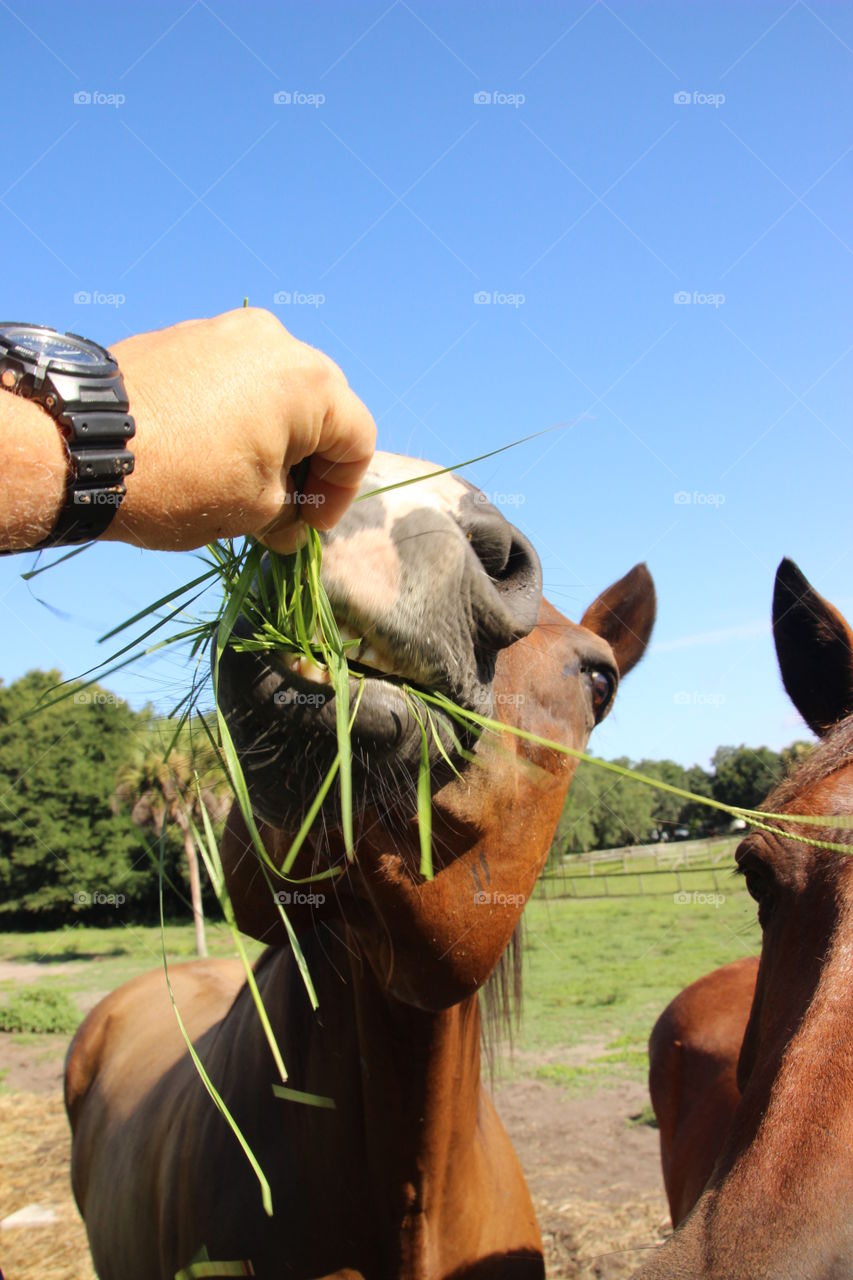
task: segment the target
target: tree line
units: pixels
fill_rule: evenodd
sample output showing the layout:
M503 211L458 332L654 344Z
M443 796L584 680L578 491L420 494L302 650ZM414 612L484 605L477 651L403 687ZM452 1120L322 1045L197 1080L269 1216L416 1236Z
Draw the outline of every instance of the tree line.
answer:
M45 928L82 921L104 925L158 920L159 916L159 869L161 838L163 843L164 901L168 914L195 917L198 949L204 955L202 904L204 892L189 827L190 817L198 821L202 802L215 825L223 822L230 800L224 773L200 721L190 722L174 740L175 724L157 717L149 706L138 711L98 684L64 683L58 671L33 671L7 686L0 684L0 926ZM208 890L204 905L214 908L215 900Z
M583 761L578 765L554 839L550 856L556 860L568 854L676 838L710 835L727 831L732 823L726 813L628 779ZM775 784L813 748L811 742L799 741L777 753L767 747L721 746L714 754L711 771L696 765L686 768L673 761L616 759L613 763L644 774L685 791L741 808L757 808Z
M231 800L228 785L204 728L195 720L172 742L175 726L146 707L138 711L101 686L62 681L59 672L33 671L9 685L0 684L0 927L50 927L82 921L97 924L155 921L159 918L159 855L163 837L166 911L173 917L195 918L199 951L204 952L202 911L219 909L198 871L187 819L198 820L202 803L219 831ZM582 763L578 768L553 843L552 856L643 842L683 828L696 836L726 825L725 815ZM778 753L763 747L720 747L709 772L697 766L687 769L672 761L640 760L633 767L679 788L744 807L756 807L791 764L810 749L809 743L798 743ZM632 768L627 758L615 762Z

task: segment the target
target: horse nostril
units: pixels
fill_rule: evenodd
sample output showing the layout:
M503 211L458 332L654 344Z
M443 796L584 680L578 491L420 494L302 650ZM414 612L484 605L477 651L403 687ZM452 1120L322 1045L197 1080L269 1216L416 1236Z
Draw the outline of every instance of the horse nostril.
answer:
M512 553L512 529L506 521L495 513L496 518L492 519L487 516L481 517L467 529L466 536L487 574L495 580L504 575Z
M471 566L471 594L478 633L483 643L494 648L503 648L530 631L536 625L541 601L542 575L538 555L525 537L496 511L478 512L465 531L476 559Z

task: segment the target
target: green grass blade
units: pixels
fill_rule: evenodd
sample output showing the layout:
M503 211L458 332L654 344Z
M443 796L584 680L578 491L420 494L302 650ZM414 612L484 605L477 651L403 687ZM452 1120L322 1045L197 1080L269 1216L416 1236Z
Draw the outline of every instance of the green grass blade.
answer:
M326 1109L335 1110L336 1106L334 1099L327 1097L294 1089L286 1086L273 1084L272 1090L275 1096L283 1099Z
M165 821L161 832L160 853L159 900L162 956L165 978L171 1004L180 1030L189 1054L206 1090L230 1127L255 1174L260 1186L263 1207L269 1217L273 1214L271 1188L256 1157L221 1096L213 1084L189 1036L177 1005L169 974L166 946L163 895L163 866L165 855Z
M577 420L554 424L547 428L520 438L512 442L461 462L372 490L357 496L354 501L359 502L378 496L396 489L410 486L438 476L454 472L479 462L493 457L555 431L568 429L576 425Z
M204 1246L195 1256L193 1261L176 1273L175 1280L204 1280L208 1278L242 1276L255 1276L251 1261L210 1261L208 1250Z
M215 839L206 811L202 805L207 837L215 860L215 868L220 889L218 897L231 932L234 945L245 971L247 984L251 995L277 1070L282 1082L287 1082L288 1075L280 1048L268 1016L255 976L254 971L245 949L236 921Z
M260 564L263 554L263 549L260 544L255 544L250 549L245 558L238 577L233 584L217 630L215 660L218 667L222 655L242 610L244 602L253 585L260 568Z
M93 542L88 542L80 546L74 548L49 563L23 573L20 576L23 581L30 581L41 574L50 570L91 548Z
M183 586L176 589L147 606L131 617L99 637L98 643L103 643L131 627L141 620L151 616L154 612L178 598L187 594L203 583L211 580L218 575L217 570L211 569L197 577Z
M330 668L335 695L336 711L336 724L339 770L340 774L339 785L342 829L347 857L351 860L354 856L352 806L352 756L350 732L349 693L349 673L346 661L337 655L329 655L333 660Z
M423 719L411 700L407 697L411 713L419 724L421 736L421 752L417 786L417 807L420 853L420 864L419 869L421 876L428 880L432 880L434 875L432 855L432 801L428 737Z
M339 770L339 758L336 757L316 793L296 834L281 865L281 874L285 875L291 868L316 818L332 784Z
M293 954L313 1010L319 1008L319 1002L302 949L288 916L278 898L274 895L271 881L265 865L261 862L260 866L269 890L286 930Z
M772 833L819 848L851 855L851 846L829 841L816 841L809 837L768 825L768 819L772 822L798 822L795 815L769 813L761 810L749 810L693 793L613 762L605 761L574 748L511 725L485 717L456 705L441 694L429 694L421 690L409 690L423 701L434 704L461 723L472 725L498 733L507 733L615 774L621 777L714 809L733 817L746 819L752 825ZM822 825L835 825L840 828L847 827L849 820L819 814Z
M456 777L461 779L461 774L451 759L445 748L435 724L434 718L428 706L424 704L427 720L432 736L437 748L445 761ZM461 754L463 750L454 732L453 736L454 742L454 749Z
M336 729L340 778L339 783L342 831L347 857L351 860L354 856L352 810L352 758L350 733L349 672L340 631L320 576L321 544L316 531L311 530L308 543L308 579L320 626L321 645L335 693Z

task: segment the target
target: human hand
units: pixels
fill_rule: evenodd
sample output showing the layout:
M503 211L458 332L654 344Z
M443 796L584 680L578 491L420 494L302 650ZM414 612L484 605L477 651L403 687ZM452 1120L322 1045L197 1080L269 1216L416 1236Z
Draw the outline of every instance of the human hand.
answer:
M296 544L300 518L323 530L337 522L355 496L375 448L376 428L370 413L349 387L339 367L324 354L293 337L270 312L248 307L205 320L190 321L122 341L110 348L124 377L137 432L131 444L136 468L127 481L127 495L104 537L154 549L191 549L220 537L254 534L275 550L290 551ZM311 463L297 503L291 468L308 457Z

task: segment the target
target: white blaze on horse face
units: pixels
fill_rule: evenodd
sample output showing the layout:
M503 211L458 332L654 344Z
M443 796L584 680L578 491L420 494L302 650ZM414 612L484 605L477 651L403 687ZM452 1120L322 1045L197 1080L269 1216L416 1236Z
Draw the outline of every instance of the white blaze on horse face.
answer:
M328 589L333 582L347 585L347 594L362 617L371 618L383 615L393 610L400 596L401 563L397 549L389 538L387 528L356 530L330 542L324 552L323 575Z
M411 513L435 513L435 533L448 536L445 566L449 577L454 560L453 547L461 549L464 538L459 523L460 504L471 488L453 474L441 471L437 464L389 453L380 452L375 455L362 486L362 493L411 480L418 482L354 504L328 537L324 551L323 568L324 582L337 603L364 621L387 617L400 603L402 584L401 552L394 540L394 526Z
M414 511L432 510L456 521L463 496L471 491L470 486L455 473L444 470L437 464L392 453L376 452L361 488L365 493L391 485L404 485L379 496L376 500L368 499L363 504L366 509L373 501L382 502L388 514L387 527Z

